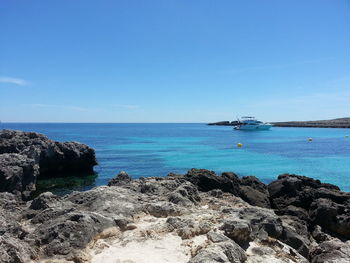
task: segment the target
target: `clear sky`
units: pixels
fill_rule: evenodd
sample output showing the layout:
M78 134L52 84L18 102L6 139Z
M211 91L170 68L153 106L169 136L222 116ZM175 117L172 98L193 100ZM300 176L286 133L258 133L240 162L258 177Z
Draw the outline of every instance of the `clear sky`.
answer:
M109 0L60 0L54 1L40 0L1 0L0 8L0 121L106 122L201 122L227 120L243 115L252 115L267 121L321 119L350 116L350 0L344 0L190 0Z

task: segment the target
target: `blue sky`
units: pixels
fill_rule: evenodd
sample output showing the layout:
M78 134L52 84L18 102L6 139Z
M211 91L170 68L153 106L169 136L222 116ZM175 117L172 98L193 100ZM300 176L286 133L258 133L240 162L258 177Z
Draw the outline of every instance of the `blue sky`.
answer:
M69 122L201 122L227 120L243 115L254 115L266 121L321 119L350 116L350 0L264 0L218 1L208 0L106 1L72 0L48 1L3 0L0 4L0 121Z

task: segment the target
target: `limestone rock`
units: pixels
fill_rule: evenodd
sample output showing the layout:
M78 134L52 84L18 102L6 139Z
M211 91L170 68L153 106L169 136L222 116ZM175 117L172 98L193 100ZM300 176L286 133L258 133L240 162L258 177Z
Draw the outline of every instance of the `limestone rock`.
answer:
M37 177L39 173L38 166L33 159L28 158L27 156L15 153L9 154L0 154L0 192L10 192L22 197L24 199L29 199L32 192L36 189L35 185Z
M93 173L93 166L97 164L94 150L88 146L75 142L66 142L64 143L52 141L42 134L9 130L2 130L0 133L0 191L5 191L21 195L25 199L29 199L32 192L36 189L35 185L38 177L64 176L71 173L75 173L87 175Z
M108 186L116 186L130 183L132 180L132 179L125 171L121 171L116 177L111 179L108 183Z

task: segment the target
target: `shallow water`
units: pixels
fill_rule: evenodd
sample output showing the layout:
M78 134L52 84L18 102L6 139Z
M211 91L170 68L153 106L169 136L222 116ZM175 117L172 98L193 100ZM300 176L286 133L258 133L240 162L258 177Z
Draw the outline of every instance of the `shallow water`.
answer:
M350 129L308 128L282 128L274 127L269 131L233 131L232 127L218 126L208 126L204 124L94 124L0 123L0 130L5 128L39 132L46 134L49 138L60 141L77 141L87 144L95 149L99 164L95 169L98 174L96 181L82 187L84 189L97 185L107 184L108 180L122 170L126 171L135 178L142 176L164 176L171 172L183 173L192 168L205 168L218 172L233 171L242 176L249 175L254 175L260 178L263 182L267 183L275 179L281 173L294 173L316 178L322 181L338 185L345 191L350 191L350 138L345 138L346 135L350 135ZM237 143L243 143L243 148L237 148ZM307 141L309 137L313 138L312 142Z

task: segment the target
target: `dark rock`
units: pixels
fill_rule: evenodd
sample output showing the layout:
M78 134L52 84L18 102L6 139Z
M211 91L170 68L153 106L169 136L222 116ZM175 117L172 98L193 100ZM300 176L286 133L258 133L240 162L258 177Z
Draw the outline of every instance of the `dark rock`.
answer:
M208 192L209 195L217 198L221 198L223 197L223 193L222 190L216 189L212 190Z
M36 243L40 245L44 250L47 256L60 255L68 255L73 253L75 249L81 249L85 248L92 238L107 228L116 225L113 221L95 213L87 212L80 212L78 213L69 213L62 216L43 223L40 228L38 228L33 232L31 237L36 240Z
M200 199L198 190L194 185L189 182L184 182L171 193L169 195L169 201L176 204L181 204L185 206L195 204L200 201Z
M269 208L271 207L268 194L266 194L257 190L256 190L249 186L241 186L240 189L240 197L245 201L254 206L264 207L265 208Z
M300 254L306 258L308 257L309 253L309 249L310 243L309 239L305 238L301 235L298 234L296 230L289 226L284 226L282 236L278 239L282 241L286 244L297 250Z
M227 213L229 216L225 219L221 228L227 236L232 238L238 242L242 247L246 247L249 241L257 238L261 239L269 236L278 239L282 238L283 229L282 220L271 211L266 209L255 207L247 207L240 209L227 209L223 210L223 213Z
M340 237L350 239L350 193L341 192L337 186L329 184L322 183L318 180L302 176L285 174L278 177L278 179L268 185L272 205L280 215L289 215L297 217L301 220L311 229L316 225L320 225L323 230L336 237Z
M307 211L303 208L298 207L291 205L288 206L280 210L276 210L276 214L281 215L288 215L296 218L299 220L306 221L303 223L307 222L308 223L310 221L308 211Z
M30 132L24 132L9 130L2 130L0 133L0 191L4 191L21 194L23 199L28 199L35 189L36 179L40 177L64 176L71 173L87 175L93 173L93 166L97 164L94 150L83 144L72 142L61 143L50 140L45 136L41 134Z
M243 177L240 181L240 194L239 194L242 199L252 205L266 208L270 208L271 207L269 197L269 193L266 185L262 183L259 179L253 176L245 176L247 177Z
M252 233L252 229L250 223L246 221L240 220L226 220L221 228L223 230L224 230L225 235L233 240L237 243L242 247L246 247L250 241L254 240L253 239L251 235Z
M148 193L152 194L156 193L158 188L154 184L146 182L147 183L142 183L140 188L140 192L143 193Z
M35 189L35 185L37 177L39 173L38 165L36 165L34 160L29 158L24 155L13 153L11 154L0 154L0 192L10 192L22 197L24 199L29 199L31 194Z
M124 231L128 230L128 226L131 222L131 221L125 218L119 218L114 220L117 226L119 227L121 231Z
M59 197L55 195L50 192L45 192L40 195L33 200L30 205L30 208L34 210L40 210L48 208L55 204L59 198Z
M327 120L305 121L297 121L277 122L272 122L273 125L279 127L305 127L332 128L350 128L350 118L339 118L335 119Z
M222 190L224 192L229 192L235 195L239 196L239 178L232 173L225 173L221 176L216 176L215 172L203 169L192 169L185 174L185 178L193 184L198 187L198 190L206 192L216 189Z
M328 199L321 198L316 200L311 204L310 209L310 218L313 223L321 226L325 230L338 236L343 238L350 239L350 207L346 207L343 205L337 204L332 201Z
M108 183L108 186L119 186L127 184L131 182L132 180L132 179L125 171L121 171L116 177L111 179Z
M64 143L52 141L42 134L31 132L25 132L10 130L2 130L0 133L0 154L7 153L17 153L25 155L29 158L34 159L39 166L40 172L40 176L59 174L64 176L64 173L87 172L93 172L93 166L97 164L94 150L83 144L75 142L64 142Z
M57 208L48 208L44 210L30 216L31 220L31 223L36 224L41 224L50 221L74 211L74 208L61 208L63 209Z
M246 177L242 177L241 182L240 180L241 185L248 186L252 187L251 188L256 190L267 195L269 195L268 189L266 185L260 181L257 177L253 176L244 176Z

